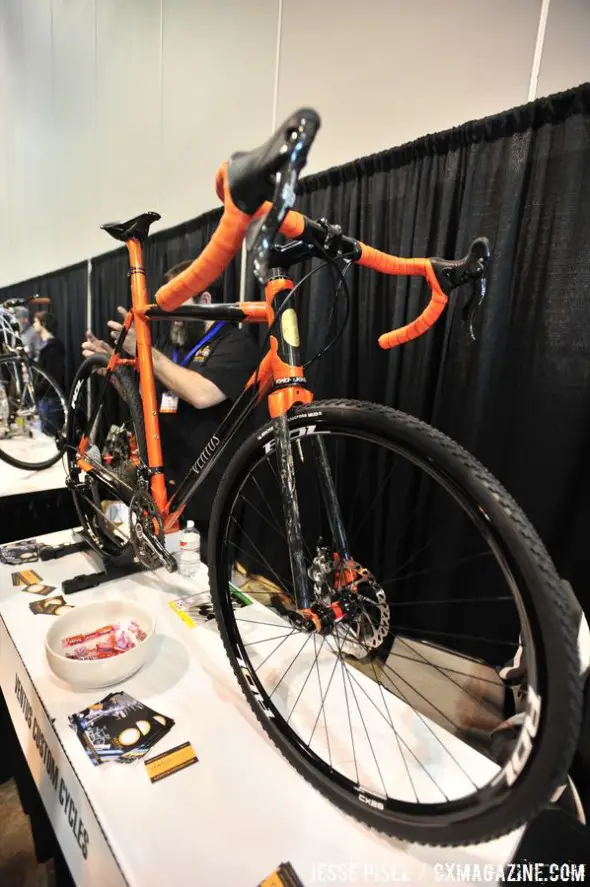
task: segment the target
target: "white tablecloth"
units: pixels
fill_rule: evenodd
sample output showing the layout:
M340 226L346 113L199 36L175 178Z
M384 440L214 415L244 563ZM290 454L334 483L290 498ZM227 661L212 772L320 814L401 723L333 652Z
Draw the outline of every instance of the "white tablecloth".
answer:
M158 639L156 655L139 673L117 687L175 720L175 726L150 755L190 741L200 761L152 785L142 762L93 766L68 723L68 716L105 696L108 690L73 692L50 672L44 654L44 636L54 617L32 614L27 603L38 598L14 588L9 575L18 568L0 565L0 683L23 749L76 883L85 887L162 887L163 883L201 887L255 887L281 863L289 860L306 887L324 883L436 883L449 879L449 864L473 866L483 874L485 866L501 866L511 859L521 832L476 847L447 849L423 848L388 839L346 816L315 791L281 756L259 727L235 680L214 625L189 628L168 605L173 600L207 587L206 569L191 584L176 574L144 573L70 596L73 604L123 596L152 608L158 619ZM62 580L97 568L90 555L78 553L59 560L33 564L45 582L59 589ZM52 544L73 540L71 530L42 538Z
M35 493L50 490L61 489L65 488L65 470L61 461L42 471L37 471L18 469L0 460L0 497L19 495L26 493Z

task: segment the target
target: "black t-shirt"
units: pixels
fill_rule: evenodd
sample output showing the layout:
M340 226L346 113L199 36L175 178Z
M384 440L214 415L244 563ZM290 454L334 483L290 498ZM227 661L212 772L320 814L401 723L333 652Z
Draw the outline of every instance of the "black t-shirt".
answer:
M38 365L48 373L58 385L62 391L65 389L65 347L61 340L56 337L50 337L41 347L38 359ZM53 389L49 388L46 383L38 382L36 394L38 397L53 393Z
M226 324L196 353L187 367L212 382L225 394L227 399L221 403L205 409L196 409L185 401L179 399L176 413L159 413L164 459L164 468L167 479L179 484L186 476L204 447L243 390L247 381L255 370L259 360L259 349L248 333L230 324ZM186 515L196 520L208 520L214 495L224 466L228 462L224 456L223 463L218 465L187 506ZM167 356L172 358L174 347L166 340L159 349ZM190 348L178 348L177 361L181 366ZM161 405L162 395L165 390L161 383L157 383L158 404Z

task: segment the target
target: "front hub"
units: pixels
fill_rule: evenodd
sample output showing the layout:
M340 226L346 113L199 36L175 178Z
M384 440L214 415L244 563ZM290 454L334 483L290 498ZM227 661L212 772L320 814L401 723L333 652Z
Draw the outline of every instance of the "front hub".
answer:
M380 646L386 638L390 623L390 610L385 593L369 570L353 560L342 562L338 555L329 551L320 541L316 555L307 573L314 586L314 602L308 609L290 610L286 613L290 622L300 630L334 637L341 652L359 659L365 658Z
M354 593L345 592L340 594L338 599L326 604L319 601L314 602L311 607L306 609L289 611L288 615L291 622L300 629L310 632L314 631L322 635L327 635L333 633L335 626L348 620L358 618L362 609L362 605Z

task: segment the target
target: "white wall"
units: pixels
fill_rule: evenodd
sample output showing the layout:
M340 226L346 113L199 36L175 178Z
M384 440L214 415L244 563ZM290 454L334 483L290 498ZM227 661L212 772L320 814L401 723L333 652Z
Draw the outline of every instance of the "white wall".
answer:
M307 172L330 166L527 101L542 0L325 0L110 0L0 0L0 285L41 274L110 249L114 245L98 225L152 208L163 214L159 229L189 219L217 204L212 185L216 166L233 150L254 147L270 133L274 122L304 103L317 107L324 121ZM590 79L590 59L586 50L590 27L590 0L551 0L537 94L548 94Z
M540 0L376 0L341 0L318 4L317 0L283 0L283 44L281 50L279 86L279 118L304 101L318 109L324 122L310 159L309 172L322 169L380 150L525 102L527 97L540 8ZM340 22L334 22L334 8L338 9Z
M538 85L538 94L541 96L564 90L590 79L590 0L551 0L549 11L545 41Z

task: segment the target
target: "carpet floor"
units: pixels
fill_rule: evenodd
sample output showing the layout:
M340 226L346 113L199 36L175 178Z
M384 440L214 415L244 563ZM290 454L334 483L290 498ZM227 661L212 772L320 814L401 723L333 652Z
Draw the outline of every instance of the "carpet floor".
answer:
M54 887L53 864L37 865L28 817L23 813L15 783L11 780L0 785L0 886L5 887Z

